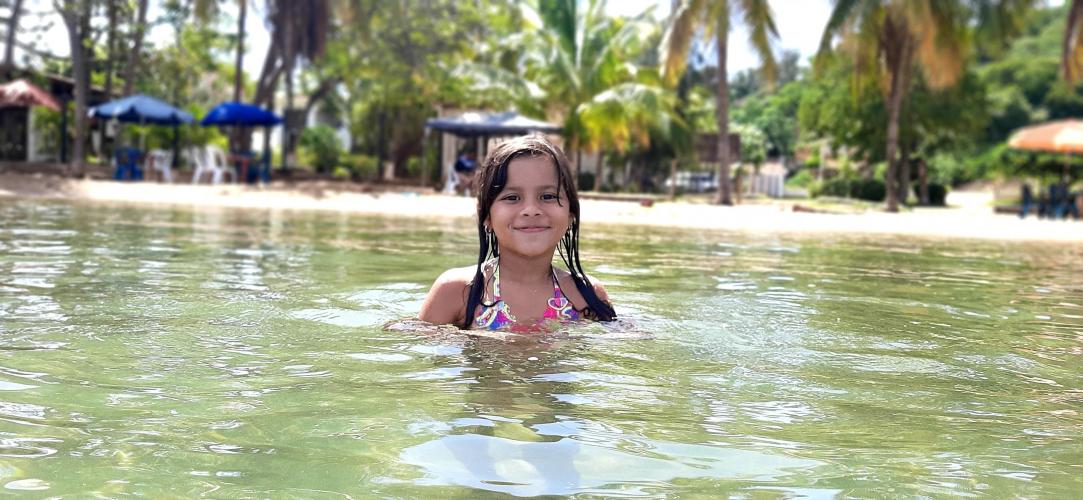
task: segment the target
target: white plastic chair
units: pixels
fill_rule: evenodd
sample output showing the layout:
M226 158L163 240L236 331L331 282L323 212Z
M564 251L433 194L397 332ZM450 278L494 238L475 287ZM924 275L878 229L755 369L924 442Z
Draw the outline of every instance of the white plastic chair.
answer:
M228 164L226 155L221 149L215 146L207 146L197 151L194 156L196 160L196 169L193 175L193 184L197 184L200 180L204 173L210 174L212 184L220 184L223 180L223 176L229 175L232 182L236 182L236 175Z
M443 194L455 194L459 179L457 174L454 169L452 164L448 164L445 170L446 181L443 190Z
M162 180L167 183L173 183L172 170L172 165L173 155L171 151L157 149L149 152L147 158L145 166L148 171L152 169L160 173Z

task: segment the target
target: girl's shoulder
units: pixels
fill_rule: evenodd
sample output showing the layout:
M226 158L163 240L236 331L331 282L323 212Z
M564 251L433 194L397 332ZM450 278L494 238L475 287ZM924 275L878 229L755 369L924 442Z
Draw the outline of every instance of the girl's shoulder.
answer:
M581 310L587 307L588 303L576 286L571 275L567 270L556 268L555 271L562 294L569 300L576 309ZM602 282L588 274L586 277L598 298L607 303L611 302L609 297Z
M471 282L477 267L471 266L464 267L448 269L437 278L433 284L422 305L419 315L419 319L435 324L453 324L461 321L465 308Z
M435 280L434 287L447 288L468 287L474 278L477 269L476 266L464 266L466 267L452 268L445 271Z

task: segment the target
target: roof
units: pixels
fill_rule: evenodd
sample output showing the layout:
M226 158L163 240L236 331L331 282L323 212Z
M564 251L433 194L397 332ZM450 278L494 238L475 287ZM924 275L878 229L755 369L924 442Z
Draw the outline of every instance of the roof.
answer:
M56 98L44 90L32 84L24 79L19 79L0 86L0 107L21 107L42 106L56 111L60 111L60 106Z
M438 130L462 136L493 135L520 135L535 132L559 132L563 128L554 124L529 118L515 112L490 113L474 112L468 112L457 116L429 119L426 123L427 128Z

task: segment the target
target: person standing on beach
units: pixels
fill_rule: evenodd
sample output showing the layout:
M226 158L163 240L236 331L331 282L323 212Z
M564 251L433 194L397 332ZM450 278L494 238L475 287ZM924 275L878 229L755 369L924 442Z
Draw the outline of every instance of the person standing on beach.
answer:
M457 179L455 187L456 193L469 196L473 185L475 172L477 167L477 152L472 149L468 149L460 154L453 166Z
M600 321L616 320L616 315L604 286L583 271L578 252L580 207L574 182L565 154L543 136L531 135L508 140L493 150L478 172L477 221L480 248L477 265L447 270L435 281L421 307L418 318L432 324L454 324L463 329L480 329L521 333L551 331L562 324L585 319ZM552 264L558 246L565 268L561 269Z

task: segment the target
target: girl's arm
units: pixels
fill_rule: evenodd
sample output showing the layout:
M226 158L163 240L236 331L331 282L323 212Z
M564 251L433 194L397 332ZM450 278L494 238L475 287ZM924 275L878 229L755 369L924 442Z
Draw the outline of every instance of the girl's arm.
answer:
M469 290L469 280L464 273L464 269L469 271L474 268L459 268L446 271L434 282L419 311L418 318L423 321L437 325L461 323L466 305L466 297Z

